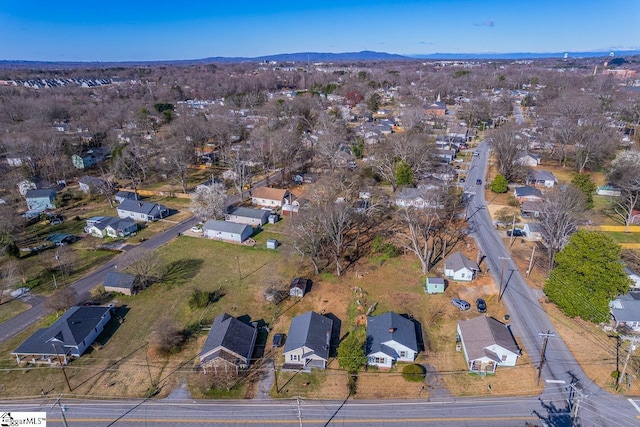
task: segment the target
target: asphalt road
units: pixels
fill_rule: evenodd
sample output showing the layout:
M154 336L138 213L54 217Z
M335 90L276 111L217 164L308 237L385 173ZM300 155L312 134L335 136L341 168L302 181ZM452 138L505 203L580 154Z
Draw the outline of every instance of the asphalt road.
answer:
M467 214L470 230L484 257L480 268L490 272L496 283L502 283L502 297L510 315L510 322L514 335L519 338L533 364L537 367L540 361L543 339L539 334L549 332L555 335L548 340L542 372L542 379L545 389L541 397L554 396L553 401L563 402L557 396L569 397L568 385L575 384L578 392L585 396L582 400L590 403L578 411L578 418L583 426L625 425L616 423L614 415L622 418L633 419L639 412L624 398L612 395L601 389L587 377L557 332L539 302L542 295L529 287L512 259L504 243L496 231L487 210L483 184L474 188L475 195L471 198ZM476 150L480 155L473 158L467 181L472 183L485 178L489 152L489 145L483 141Z

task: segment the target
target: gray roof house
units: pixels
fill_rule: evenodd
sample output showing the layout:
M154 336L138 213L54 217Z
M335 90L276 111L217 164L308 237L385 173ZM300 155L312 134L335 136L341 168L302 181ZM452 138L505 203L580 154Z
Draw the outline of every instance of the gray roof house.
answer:
M250 225L236 223L227 221L215 220L207 220L203 226L203 236L212 239L241 243L243 242L253 234L253 229Z
M551 188L555 186L558 182L557 178L556 178L552 172L544 170L536 170L528 179L528 183L538 186L542 186L547 188Z
M480 270L478 264L471 260L459 251L452 254L445 260L444 271L445 276L454 280L455 281L464 281L471 282L475 277L476 273Z
M270 212L269 210L257 209L253 209L244 207L230 206L225 215L225 220L236 223L249 225L255 227L259 227L267 223Z
M206 340L199 354L200 365L206 374L208 369L216 371L219 369L226 370L230 368L236 370L241 369L245 369L249 367L257 336L258 331L255 324L249 325L226 313L219 315L215 318Z
M308 371L312 368L325 369L328 360L331 340L333 321L326 317L312 311L309 311L292 319L284 349L284 353L285 363L282 369L289 370L303 370Z
M538 189L534 187L528 186L522 186L514 188L514 197L521 203L524 201L539 201L544 200L543 193Z
M56 200L56 192L51 189L31 189L26 191L25 196L26 203L29 211L37 211L41 212L47 209L55 209L54 200Z
M168 208L158 204L134 200L130 199L126 199L121 202L117 209L118 216L121 218L129 217L135 220L144 222L153 221L167 217L169 214Z
M495 372L497 366L515 366L521 352L508 326L491 317L483 315L472 319L458 321L457 332L467 363L470 372L491 373Z
M368 364L388 369L392 367L395 362L413 362L418 352L418 346L414 323L412 321L393 312L388 312L378 316L371 316L367 318L366 349Z
M630 329L635 332L640 332L640 291L631 291L626 294L619 297L609 303L611 317L615 324L616 328L624 327Z
M116 193L114 198L118 203L122 203L125 200L129 199L136 200L140 200L140 196L136 193L132 191L123 191L121 190Z
M81 177L78 181L79 185L79 189L86 194L93 194L97 192L101 189L107 189L110 185L111 190L115 190L115 184L111 183L111 184L104 180L96 177L86 175Z
M100 217L98 218L94 217L87 220L87 225L84 229L85 232L99 238L110 237L116 238L121 237L126 237L134 233L139 229L136 223L132 218Z
M130 296L135 292L134 285L135 285L136 277L135 275L123 273L115 272L108 272L103 282L103 285L105 292L115 292Z
M33 334L11 353L16 357L17 363L46 364L67 364L71 359L80 357L104 329L111 317L111 308L99 306L73 306L48 328L40 329Z

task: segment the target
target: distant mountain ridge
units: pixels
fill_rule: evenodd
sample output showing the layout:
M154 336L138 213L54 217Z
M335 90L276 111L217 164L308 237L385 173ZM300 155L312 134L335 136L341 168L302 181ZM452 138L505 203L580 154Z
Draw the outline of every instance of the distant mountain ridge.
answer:
M532 53L525 52L515 53L439 53L402 55L371 51L333 53L325 52L303 52L278 54L255 57L211 57L199 59L183 60L129 61L37 61L15 60L0 60L0 68L9 69L40 68L45 69L68 68L102 68L136 66L165 65L188 65L212 63L255 62L298 63L335 62L398 61L423 60L505 60L559 58L563 58L566 52ZM583 52L567 52L568 58L589 58L609 56L610 51L587 51ZM622 51L613 51L616 57L625 56L640 55L640 50L626 50Z

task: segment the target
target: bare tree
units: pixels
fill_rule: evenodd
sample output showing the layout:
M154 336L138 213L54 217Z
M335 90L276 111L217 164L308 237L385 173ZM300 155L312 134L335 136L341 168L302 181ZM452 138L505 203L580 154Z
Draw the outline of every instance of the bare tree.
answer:
M9 260L3 264L0 270L0 305L3 301L3 298L6 291L13 289L16 284L20 279L19 264L17 260Z
M151 344L154 349L164 354L172 353L179 349L184 341L184 336L181 329L178 325L176 321L168 317L164 316L157 319L154 325L151 337Z
M215 219L221 217L224 213L226 196L226 192L223 184L213 182L210 186L203 185L196 187L192 195L191 202L191 209L193 213L203 221L210 219Z
M609 129L607 128L605 123L589 123L582 126L580 130L580 138L576 145L575 152L575 170L579 173L583 173L586 168L597 168L605 165L602 164L615 152L617 144L614 137Z
M323 214L313 207L308 207L301 206L298 212L291 218L290 225L290 231L293 238L293 246L298 253L303 257L308 257L314 268L315 274L319 274L319 264L323 255L323 249L326 239L324 231L320 224L320 220L319 216Z
M45 304L47 308L56 312L65 311L75 304L78 298L78 295L74 289L68 287L56 291L46 300Z
M527 177L529 173L529 169L523 166L519 160L520 155L527 147L525 140L518 132L518 127L511 125L505 125L492 132L492 148L497 160L498 171L510 182L524 181Z
M337 154L341 148L347 144L348 140L348 130L345 123L336 117L326 114L322 114L319 118L316 124L316 133L318 138L315 147L315 159L319 165L333 172L338 166L338 159Z
M138 281L143 288L154 282L160 280L163 274L162 269L162 261L156 252L136 252L134 256L132 264L128 268L128 270L135 274Z
M187 185L188 183L188 173L190 165L194 163L195 157L193 147L186 141L176 138L171 138L164 141L162 145L164 164L167 171L178 180L183 193L187 195L188 191Z
M608 176L610 182L614 185L619 188L621 192L620 196L611 198L609 211L617 218L621 220L625 225L625 231L628 232L633 219L634 209L640 208L640 151L627 151L618 153L618 154L611 164L611 169Z
M546 193L540 209L540 223L544 240L548 250L548 264L549 270L553 269L555 254L562 249L567 242L571 234L576 231L580 220L583 214L586 210L586 203L584 193L576 187L570 185L563 189L555 189Z

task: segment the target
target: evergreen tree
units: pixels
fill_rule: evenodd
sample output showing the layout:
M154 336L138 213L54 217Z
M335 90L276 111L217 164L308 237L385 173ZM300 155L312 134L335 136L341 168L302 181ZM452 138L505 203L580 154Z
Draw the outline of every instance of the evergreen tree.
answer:
M414 182L414 178L413 171L410 165L406 161L402 160L396 164L395 172L396 178L396 186L411 186Z
M364 366L366 365L367 359L364 348L365 342L365 332L362 327L351 332L340 344L337 351L337 355L339 366L345 369L350 373L355 373Z
M585 194L586 206L588 210L594 208L593 195L597 188L595 184L591 179L590 174L586 173L582 173L580 174L576 174L572 180L571 183Z
M498 174L491 183L490 186L491 191L498 194L506 193L508 190L508 182L504 175L500 174Z

